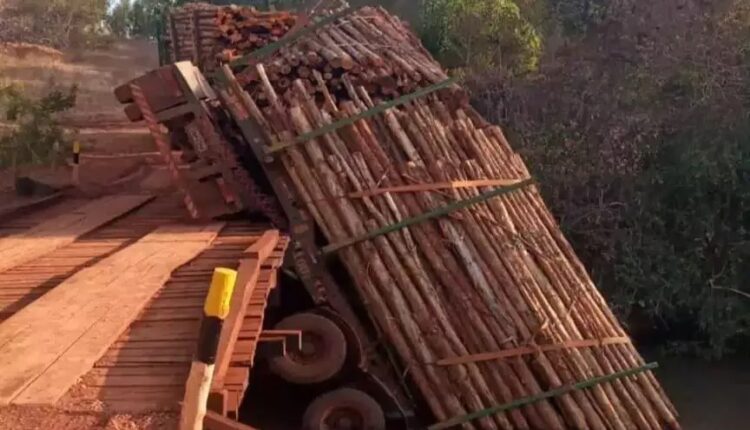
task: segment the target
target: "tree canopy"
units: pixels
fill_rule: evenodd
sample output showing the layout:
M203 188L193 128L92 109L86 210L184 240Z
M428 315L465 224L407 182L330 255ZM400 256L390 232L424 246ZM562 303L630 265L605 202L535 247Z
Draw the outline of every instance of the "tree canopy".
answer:
M449 66L466 67L475 70L488 70L499 68L514 73L523 73L532 71L537 67L541 50L541 36L522 14L517 4L511 0L426 0L424 3L422 32L425 43Z
M568 237L618 314L640 332L661 339L668 350L715 356L746 350L750 331L750 197L750 129L748 123L750 8L746 1L730 0L708 3L697 0L624 0L620 1L547 0L548 20L537 26L543 45L537 71L521 75L504 73L500 68L470 72L466 81L473 92L475 105L488 117L506 127L542 185L542 191Z
M112 10L108 17L108 23L111 30L114 34L120 37L145 37L152 38L157 36L158 30L164 18L165 13L170 7L174 7L189 2L184 0L121 0Z
M66 47L72 45L83 45L90 41L93 36L101 33L105 16L107 12L108 0L10 0L0 11L0 39L8 41L25 41L43 44L56 47Z

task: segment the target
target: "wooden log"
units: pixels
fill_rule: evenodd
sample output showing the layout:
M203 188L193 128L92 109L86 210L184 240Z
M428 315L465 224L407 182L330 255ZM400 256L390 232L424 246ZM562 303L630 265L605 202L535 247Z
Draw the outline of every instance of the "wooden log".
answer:
M484 285L485 295L489 294L490 296L484 299L490 302L494 301L494 299L489 292L486 279L478 265L473 271L468 272L472 274L473 282L477 285ZM464 249L468 252L468 248L465 244L461 246L460 236L454 231L452 227L448 226L443 223L443 228L448 228L447 232L454 242L460 249ZM397 129L393 131L398 135L401 135L401 139L408 139L402 129ZM470 257L469 254L465 254L465 262L470 261L474 261L477 257ZM395 122L391 120L391 127L396 127ZM409 146L409 151L413 151L413 146ZM425 207L430 209L433 208L429 204ZM456 265L457 269L461 265ZM493 311L497 313L497 310Z
M620 410L621 415L622 413L622 406L620 406L619 408ZM622 397L626 399L629 397L626 395L625 395ZM589 363L591 363L591 360L589 360ZM560 311L560 309L557 310ZM622 392L621 394L623 394Z
M333 50L321 43L320 43L318 39L314 37L307 37L303 42L307 49L318 57L325 59L329 63L335 62L338 58L338 54Z
M345 30L345 35L349 37L350 41L357 44L359 49L363 52L367 59L369 64L375 67L383 67L385 64L385 60L377 53L368 47L368 42L367 38L352 25L351 22L345 22L341 24L341 28Z
M666 414L671 408L662 401L657 400L656 403L662 405L658 406L663 410L661 412L666 416L672 416L673 413ZM585 306L589 307L590 311L595 315L599 312L591 306L592 303L596 303L596 300L586 301ZM654 399L658 399L662 397L661 395L657 395L654 390L650 394L654 395ZM621 348L611 348L607 350L612 350L616 351ZM534 203L531 205L538 207L538 204ZM643 400L639 400L639 403L643 404ZM644 411L648 411L648 408L645 408ZM616 330L609 332L617 332ZM632 361L629 363L637 363ZM635 397L638 399L639 395ZM644 378L648 380L648 377ZM619 332L622 333L621 329ZM606 305L604 308L606 309Z
M354 59L331 38L330 35L323 31L319 31L316 36L326 50L334 53L335 57L329 60L333 68L341 68L345 70L350 70L355 64Z
M445 265L436 254L429 258L433 266L433 270L436 270L436 279L442 279L449 283L450 292L459 290L451 287L461 284L453 278L453 272L445 270ZM424 235L420 228L415 233L422 248L426 250L437 249L441 248L434 242L428 243L427 241L429 236ZM484 324L479 319L473 320L475 325L473 328L466 328L462 333L471 333L478 330L486 335L484 336L492 337L489 333L483 329ZM454 303L465 303L466 297L452 297ZM348 138L360 142L364 141L356 134L350 134ZM403 257L411 254L407 249L402 247L400 251ZM477 315L470 311L470 307L467 307L467 313L461 313L462 316L467 315L472 317ZM371 158L369 159L375 169L378 169L378 162ZM409 213L409 209L399 204L404 215ZM437 297L440 295L433 292L426 294L426 297ZM506 388L505 384L501 382L498 386L501 390ZM510 393L506 391L502 398L510 398ZM543 426L547 428L562 428L553 424L552 426ZM435 309L437 305L434 301L431 305L431 309ZM463 324L459 322L456 326L461 327ZM521 420L523 419L515 416L515 420ZM414 265L418 264L416 261L411 263ZM541 425L539 421L534 425ZM536 421L534 415L531 419ZM413 271L415 266L411 266ZM462 320L456 319L454 322ZM421 209L416 210L418 213ZM406 257L407 261L411 261ZM353 113L356 111L349 111ZM500 379L493 379L497 381Z
M533 328L539 325L541 323L532 321L527 324L521 323L518 326L523 328L524 326L529 327L523 330L527 330L520 335L525 338L529 338L530 334L529 328ZM584 398L579 398L578 401L581 404L588 410L588 415L594 417L593 409L587 406L588 404ZM524 305L524 299L520 297L516 297L515 308L523 309ZM495 273L495 275L500 277L500 279L509 279L509 273L504 271L500 271ZM479 240L478 238L485 233L481 233L474 236L475 240ZM500 243L507 243L507 238L506 240L500 241ZM503 250L503 252L507 252L507 250ZM508 283L513 283L509 280ZM490 253L485 255L491 255Z
M385 265L370 244L362 244L362 251L367 257L374 269L373 274L375 283L381 290L372 297L388 297L388 302L391 306L395 304L401 308L401 312L410 312L406 309L402 298L389 288L394 285L394 281L389 275ZM415 323L409 319L399 318L399 324L414 348L414 352L420 361L429 360L432 355ZM344 207L337 208L344 215L341 220L346 223L341 226L338 235L342 237L354 233L364 231L364 226L354 217L352 208ZM305 149L308 155L313 161L317 160L318 168L324 168L322 174L329 178L333 176L325 173L324 165L319 163L323 161L322 154L316 145L308 144ZM458 399L447 391L437 397L442 398L449 410L464 410ZM443 390L448 390L444 376L439 376L435 369L428 368L426 372L431 381ZM295 150L289 150L290 154L295 160L295 166L300 169L306 164L300 153ZM328 193L335 195L334 183L330 179L321 184L328 187ZM306 183L313 184L318 182L311 173L304 173ZM297 120L301 120L298 107L289 111ZM320 188L311 194L314 198L323 196L324 188ZM483 425L487 428L496 428L491 422L485 421ZM412 355L406 349L401 352L407 355ZM331 216L338 217L332 211ZM472 398L476 399L476 395L472 394Z

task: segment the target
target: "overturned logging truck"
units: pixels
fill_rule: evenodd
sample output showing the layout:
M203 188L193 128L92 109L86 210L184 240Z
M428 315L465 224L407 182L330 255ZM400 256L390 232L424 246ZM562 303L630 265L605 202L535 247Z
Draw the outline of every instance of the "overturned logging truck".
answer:
M234 43L252 47L248 54L220 58L203 73L188 61L165 66L119 87L115 92L131 119L145 119L193 217L208 217L241 211L262 213L293 237L289 259L316 305L281 322L281 329L302 329L310 345L271 365L279 376L297 384L333 381L346 388L323 393L305 413L305 428L384 428L398 425L411 428L552 429L680 429L676 411L652 373L605 302L547 208L526 166L509 144L499 126L489 124L469 105L467 95L436 63L405 24L382 9L368 7L331 13L293 29L297 17L231 9L214 12L215 25L236 35ZM248 34L266 34L284 24L271 41L258 46L259 35L245 45ZM200 187L212 189L213 202L201 201ZM347 363L355 363L356 371L340 376ZM243 28L250 21L257 31Z

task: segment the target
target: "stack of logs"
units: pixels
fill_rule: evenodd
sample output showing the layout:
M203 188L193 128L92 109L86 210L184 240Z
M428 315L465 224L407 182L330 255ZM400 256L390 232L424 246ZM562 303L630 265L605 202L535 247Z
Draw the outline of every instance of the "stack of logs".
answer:
M297 22L297 16L287 11L259 11L251 7L230 6L220 9L218 13L218 27L220 32L218 40L219 56L220 61L227 62L281 39Z
M213 70L218 63L228 62L277 40L284 36L297 23L297 15L284 11L259 11L252 7L229 6L221 7L205 3L189 3L171 11L168 19L165 37L166 47L172 62L190 60L202 70Z
M402 23L389 14L376 14L369 16L357 14L334 25L325 27L311 35L304 36L299 42L284 48L269 61L264 62L266 75L282 97L292 93L292 82L299 79L309 93L314 93L319 103L325 102L325 95L320 86L324 85L337 98L348 98L344 82L348 80L354 87L364 87L373 100L390 99L401 94L411 93L418 88L443 81L448 75L434 62L413 33L404 31ZM262 107L268 104L258 71L252 67L239 72L238 80Z
M188 3L187 5L171 10L165 28L164 41L170 62L191 61L202 70L206 64L210 68L214 66L217 49L216 44L219 33L217 22L217 6L205 3Z
M533 184L442 216L403 228L389 228L398 222L495 189L492 185L517 183L530 177L525 164L509 145L499 127L486 124L455 88L437 92L277 153L303 204L332 245L386 227L390 232L336 250L354 280L356 290L377 324L400 356L405 370L439 420L469 413L566 385L640 366L644 362L585 271ZM282 143L336 121L368 110L377 103L442 80L447 77L404 24L381 9L364 8L300 40L264 61L239 72L232 85L219 92L236 119L248 114L263 127L269 142ZM479 419L464 428L501 429L679 429L676 412L652 373L645 372ZM476 354L506 351L506 358L485 359Z

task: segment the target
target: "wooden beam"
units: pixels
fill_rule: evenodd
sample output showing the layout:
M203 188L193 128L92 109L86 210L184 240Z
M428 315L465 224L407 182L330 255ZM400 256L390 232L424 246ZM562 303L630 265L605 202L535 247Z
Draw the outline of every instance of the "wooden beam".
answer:
M261 265L272 254L280 239L279 230L266 230L261 237L245 251L246 258L240 261L237 283L231 302L230 312L224 323L220 339L212 388L215 391L222 390L224 383L225 377L229 367L235 344L239 335L249 302L261 271Z
M21 234L13 235L0 239L0 272L34 260L57 249L72 243L79 237L141 206L155 197L149 195L115 195L101 198L84 205L69 213L61 215L46 221Z
M435 191L449 189L454 189L474 187L487 187L508 186L517 184L523 181L523 179L485 179L483 180L468 180L444 182L421 184L415 184L380 188L355 192L346 195L350 198L357 198L370 197L388 193L399 193L429 191Z
M207 405L208 411L212 411L219 414L223 416L225 415L228 409L227 400L227 391L223 389L218 391L212 391L210 392ZM205 426L205 420L204 423Z
M169 120L187 115L191 113L195 115L200 108L199 106L194 105L190 103L186 103L180 105L168 108L159 112L155 112L155 116L158 122L163 123Z
M176 268L188 262L209 246L224 224L213 223L206 225L171 226L160 228L133 244L90 267L80 271L51 291L0 325L0 365L12 378L0 379L0 404L53 404L88 371L127 328Z
M212 389L216 391L223 389L225 377L231 361L232 354L245 314L247 303L257 282L258 276L260 272L260 261L256 258L248 258L241 260L238 270L237 283L232 297L229 314L225 320L220 337L217 354Z
M53 194L41 197L37 197L29 199L25 199L20 202L8 205L0 206L0 221L10 217L15 216L25 211L32 209L36 209L57 202L63 197L63 192L58 191Z
M142 114L151 135L157 148L161 154L174 183L176 185L183 197L183 201L192 218L198 219L201 215L196 205L193 193L184 175L180 170L172 152L168 136L156 117L154 105L147 100L146 93L142 87L131 83L131 89L135 102L138 106Z
M249 258L253 258L258 259L261 265L269 258L279 241L280 235L278 230L266 230L260 238L260 239L251 245L245 252Z
M527 346L492 352L474 354L463 356L443 359L436 362L440 366L461 365L471 363L501 359L533 354L537 353L555 351L574 348L595 347L610 345L631 343L631 339L627 337L613 337L609 338L586 340L573 340L556 344Z

